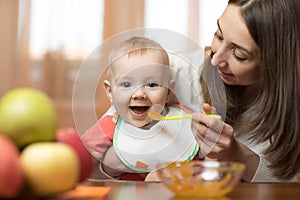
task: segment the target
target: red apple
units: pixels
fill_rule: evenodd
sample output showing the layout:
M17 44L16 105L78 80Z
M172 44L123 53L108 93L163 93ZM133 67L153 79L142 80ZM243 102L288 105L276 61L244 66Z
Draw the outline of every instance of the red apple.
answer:
M57 142L38 142L27 145L25 149L21 152L20 159L28 185L32 192L38 196L43 197L55 194L69 190L74 188L78 182L80 174L80 163L77 155L73 148L66 144Z
M1 161L0 168L0 198L13 198L17 196L23 187L24 179L23 173L21 165L19 158L19 152L18 148L14 142L8 137L2 134L0 134L0 148L1 146L0 155L0 163Z
M87 179L92 173L94 169L94 164L92 156L83 144L78 132L73 128L60 128L62 129L58 129L56 135L56 139L58 142L62 142L67 144L71 146L77 153L80 161L81 168L81 172L79 182L81 182Z

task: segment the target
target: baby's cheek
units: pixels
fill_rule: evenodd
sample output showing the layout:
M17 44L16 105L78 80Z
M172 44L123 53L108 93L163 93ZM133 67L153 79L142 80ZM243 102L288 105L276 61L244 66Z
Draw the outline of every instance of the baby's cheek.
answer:
M165 105L163 104L167 103L168 97L168 91L159 91L161 92L148 93L148 97L152 103L152 104L156 104Z
M126 90L118 89L114 91L113 94L113 100L115 104L115 102L119 102L123 103L126 102L128 103L133 93L133 90L128 90L130 89Z

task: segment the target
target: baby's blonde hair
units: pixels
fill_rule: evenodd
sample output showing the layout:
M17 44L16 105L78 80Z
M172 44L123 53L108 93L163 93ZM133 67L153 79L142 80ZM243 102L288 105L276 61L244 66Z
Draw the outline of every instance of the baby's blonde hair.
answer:
M146 53L150 51L160 51L162 60L161 59L161 64L164 65L169 66L169 57L167 51L158 43L153 40L143 37L134 36L130 38L126 40L125 40L114 47L112 51L110 53L108 57L108 77L110 77L111 70L109 69L112 64L119 58L125 55L129 56L128 57L140 55L144 55Z

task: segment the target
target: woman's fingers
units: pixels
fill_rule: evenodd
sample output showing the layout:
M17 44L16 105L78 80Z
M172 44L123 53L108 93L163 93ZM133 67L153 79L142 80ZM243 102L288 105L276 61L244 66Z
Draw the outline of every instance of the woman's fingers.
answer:
M213 107L209 104L208 103L204 103L202 106L203 111L207 114L218 114L216 109L214 108L216 107Z
M200 146L200 152L199 156L204 157L208 155L211 157L215 157L223 151L229 148L233 138L233 129L230 125L226 124L222 121L214 118L212 118L200 113L193 114L192 130L194 134L196 139Z

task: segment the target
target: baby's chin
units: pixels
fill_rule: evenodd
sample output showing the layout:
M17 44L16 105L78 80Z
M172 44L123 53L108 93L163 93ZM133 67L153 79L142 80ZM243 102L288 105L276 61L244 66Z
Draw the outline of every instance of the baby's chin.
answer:
M141 128L146 128L151 122L151 120L149 119L141 120L137 120L131 119L129 120L125 120L126 122L136 127Z
M139 121L133 120L131 123L132 125L140 128L147 126L150 122L151 121Z

